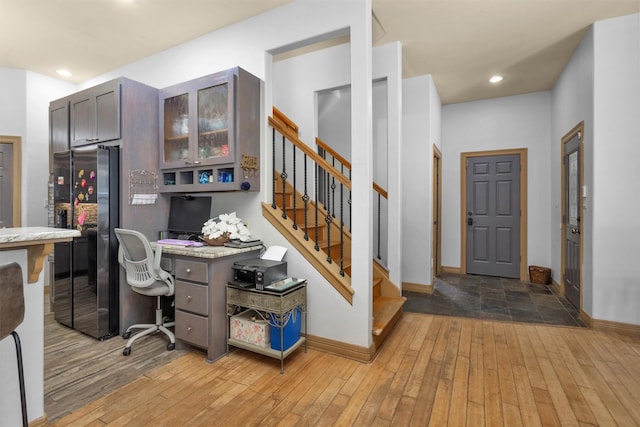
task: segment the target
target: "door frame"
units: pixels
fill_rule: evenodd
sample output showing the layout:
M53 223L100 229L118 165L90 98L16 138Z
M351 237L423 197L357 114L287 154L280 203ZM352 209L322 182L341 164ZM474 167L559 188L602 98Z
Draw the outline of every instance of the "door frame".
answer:
M21 137L17 136L12 136L0 135L0 143L12 145L13 168L12 185L13 194L12 201L12 205L13 227L21 227L21 163Z
M561 294L566 295L565 281L566 255L565 241L566 225L563 219L566 214L566 200L565 196L566 184L565 180L566 166L564 163L564 145L577 135L579 142L579 171L580 184L584 187L584 121L581 121L573 128L561 138L560 151L561 177L561 187L560 191L561 203L561 215L560 219L561 225L561 260L559 284ZM584 198L581 191L579 198L579 217L581 221L579 240L579 267L580 271L579 290L579 312L582 313L583 301L583 260L584 238L584 208Z
M442 154L435 144L433 147L433 154L432 165L433 171L432 194L432 218L433 222L432 233L432 240L433 244L432 251L432 275L432 279L442 271L442 245L441 241L442 231Z
M527 158L528 148L521 148L519 149L510 149L470 152L461 152L460 175L460 181L461 189L460 196L461 200L460 221L461 242L460 246L461 252L460 256L461 262L460 273L467 274L466 257L467 242L466 207L466 195L467 191L466 178L466 165L469 158L489 156L512 155L520 155L520 219L519 223L520 235L520 263L519 270L520 280L528 280L527 261L527 202L528 198L527 191Z

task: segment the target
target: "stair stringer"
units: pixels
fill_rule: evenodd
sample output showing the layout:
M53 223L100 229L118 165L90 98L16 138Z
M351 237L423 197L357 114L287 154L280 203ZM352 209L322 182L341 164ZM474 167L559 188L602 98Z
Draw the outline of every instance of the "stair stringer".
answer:
M293 222L290 218L282 218L281 210L278 208L273 208L269 203L262 203L262 212L264 217L296 248L339 293L349 304L353 305L353 297L354 291L351 285L351 280L349 276L340 274L340 266L334 262L330 263L326 261L327 256L325 252L316 250L314 241L304 239L304 231L300 228L294 230L292 226Z

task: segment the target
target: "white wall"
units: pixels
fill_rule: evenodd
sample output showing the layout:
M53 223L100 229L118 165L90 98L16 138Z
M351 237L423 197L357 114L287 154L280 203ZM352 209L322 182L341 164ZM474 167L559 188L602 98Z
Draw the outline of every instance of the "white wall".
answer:
M12 68L0 68L0 134L15 136L24 136L26 125L25 115L26 109L26 71Z
M353 226L352 233L355 244L364 249L352 257L353 285L355 291L353 308L334 292L322 291L323 279L311 270L298 270L299 266L308 265L292 248L287 255L289 272L309 279L309 334L325 337L362 346L370 346L371 300L370 290L371 276L371 259L364 254L371 253L371 195L369 189L372 177L371 92L371 0L338 1L298 0L266 13L233 25L105 74L82 85L88 87L113 78L123 76L160 88L238 65L264 80L263 114L270 114L273 103L271 52L281 51L307 40L319 39L325 35L350 34L348 75L352 85L352 131L353 151L360 153L360 158L354 164L353 186L355 195L352 206L354 216L364 219ZM247 221L253 234L261 238L268 244L287 244L262 216L259 201L266 201L271 188L270 157L271 150L270 133L266 121L263 129L261 161L262 186L260 194L215 194L213 198L214 208L224 206L237 211L239 216ZM330 310L339 305L345 309Z
M443 108L439 93L431 76L429 76L429 121L430 125L429 127L430 143L436 146L440 150L442 150L442 108Z
M443 266L460 267L460 230L460 197L461 192L460 173L460 165L461 153L505 149L528 148L528 223L527 227L528 239L528 259L525 263L546 266L550 265L550 224L547 206L549 202L550 175L549 152L551 130L550 110L551 92L539 92L530 94L457 104L443 106L442 135L442 161L443 183L442 208L442 260Z
M26 222L22 225L33 226L47 225L48 221L47 215L48 211L46 204L49 175L44 173L33 173L33 171L48 171L49 165L49 139L48 114L49 102L72 93L76 90L76 86L68 83L31 72L27 72L26 97L27 101L26 118L26 131L22 148L23 164L26 164L31 173L23 173L23 194L28 195L27 200L28 208L26 214Z
M403 80L403 147L404 153L402 161L403 212L402 219L403 251L402 265L404 282L416 285L430 285L432 276L432 250L433 196L432 192L433 184L432 160L434 144L441 149L441 113L442 107L438 93L430 74Z
M549 162L551 166L550 206L551 242L551 266L553 278L557 283L561 283L561 250L562 238L561 233L562 217L561 175L562 137L584 120L584 136L583 143L584 183L589 189L593 189L594 180L593 173L594 145L593 91L594 83L593 30L590 28L552 89L552 103L551 107L552 127L549 156ZM581 219L582 233L584 239L582 290L583 311L591 315L593 300L593 250L592 239L588 237L593 235L593 197L587 197L584 204L583 218Z
M76 90L76 86L63 81L50 78L29 71L16 69L0 68L0 135L21 136L22 163L22 211L21 220L22 226L47 226L47 208L44 203L47 197L49 139L48 128L48 106L50 101L66 95Z
M26 120L25 116L26 112L26 71L22 70L5 68L0 68L0 135L18 136L22 138L21 146L25 145L26 124ZM21 214L20 222L22 226L26 226L26 217L28 209L28 198L22 197ZM23 164L22 179L24 183L24 176L25 172ZM24 153L22 157L24 160Z
M640 13L595 23L585 36L555 85L552 94L552 138L551 142L552 180L552 202L551 221L553 228L551 252L553 263L554 278L559 281L562 239L560 235L561 196L560 191L560 160L561 138L580 121L584 121L584 180L587 190L582 221L583 249L582 308L591 318L640 325L640 277L635 266L640 248L640 226L636 220L636 214L640 208L640 200L634 196L640 189L640 171L635 163L640 156L640 146L636 143L640 128Z
M640 206L640 168L638 164L640 157L639 137L640 133L640 13L623 17L597 22L593 25L595 55L593 103L594 111L593 184L591 194L593 209L593 318L640 325L640 274L637 269L638 257L640 253L640 224L638 217Z

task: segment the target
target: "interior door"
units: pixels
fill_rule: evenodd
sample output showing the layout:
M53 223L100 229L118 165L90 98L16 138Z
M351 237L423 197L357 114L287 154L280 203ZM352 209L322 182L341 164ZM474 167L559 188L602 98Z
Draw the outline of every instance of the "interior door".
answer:
M520 278L520 156L516 154L474 157L467 158L466 173L466 270L468 274L475 274L514 278Z
M433 150L433 186L432 190L433 208L433 220L432 239L433 245L432 252L433 256L432 275L434 277L440 273L442 268L441 253L441 204L442 184L441 179L442 175L441 166L441 153L434 145Z
M564 183L564 210L563 214L564 264L563 278L565 290L565 295L571 304L580 310L581 254L581 204L580 191L582 187L581 176L581 155L580 132L578 132L564 143L563 155Z
M11 144L0 143L0 228L8 227L7 228L13 227L13 145Z

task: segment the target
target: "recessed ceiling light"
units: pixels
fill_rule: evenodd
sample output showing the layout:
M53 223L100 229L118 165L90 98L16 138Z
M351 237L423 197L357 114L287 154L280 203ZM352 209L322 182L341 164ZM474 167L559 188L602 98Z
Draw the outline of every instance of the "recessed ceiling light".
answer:
M503 77L499 75L494 75L489 80L491 83L495 84L501 82L503 79Z
M65 77L71 77L72 75L73 74L69 71L64 69L59 69L55 72L59 75Z

